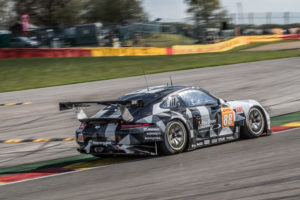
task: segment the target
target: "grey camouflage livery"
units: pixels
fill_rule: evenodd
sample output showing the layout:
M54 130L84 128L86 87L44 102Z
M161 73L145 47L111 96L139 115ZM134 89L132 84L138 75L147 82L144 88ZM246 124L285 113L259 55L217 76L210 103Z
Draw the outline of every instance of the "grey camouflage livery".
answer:
M60 110L75 109L78 118L82 123L76 132L76 138L79 145L78 151L97 156L108 154L124 154L145 155L170 154L179 153L185 150L192 150L204 146L236 140L241 137L248 138L257 137L270 134L270 119L268 113L259 103L254 100L232 101L225 101L216 97L208 92L198 87L182 86L157 86L140 90L127 94L115 101L91 102L64 102L60 103ZM106 107L98 112L93 117L87 117L81 108L96 105L106 105Z

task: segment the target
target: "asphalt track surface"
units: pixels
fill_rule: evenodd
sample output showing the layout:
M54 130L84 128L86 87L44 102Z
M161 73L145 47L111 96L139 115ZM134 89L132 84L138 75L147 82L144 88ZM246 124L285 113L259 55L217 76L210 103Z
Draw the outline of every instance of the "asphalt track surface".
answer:
M280 200L289 199L300 200L300 129L278 133L271 136L256 139L239 141L205 148L173 156L159 157L122 163L56 176L7 185L0 186L0 200L15 199L29 200L36 199L43 200L62 199L66 200L73 199L91 200L92 199L118 200L164 199L181 200L190 199L229 200Z
M171 76L175 84L200 86L216 95L225 99L255 99L261 102L267 109L272 116L296 111L300 111L300 57L295 58L281 59L257 62L214 67L172 72L151 75L147 75L149 85L165 85ZM73 137L75 129L80 125L72 111L58 112L58 102L63 101L82 101L105 100L114 99L128 92L145 87L145 80L143 76L134 77L70 85L37 89L4 93L0 93L0 103L4 104L14 102L33 102L29 105L0 107L0 134L1 140L12 139L67 137ZM54 142L50 143L31 143L9 144L0 144L0 168L20 164L63 157L73 155L78 155L75 142Z

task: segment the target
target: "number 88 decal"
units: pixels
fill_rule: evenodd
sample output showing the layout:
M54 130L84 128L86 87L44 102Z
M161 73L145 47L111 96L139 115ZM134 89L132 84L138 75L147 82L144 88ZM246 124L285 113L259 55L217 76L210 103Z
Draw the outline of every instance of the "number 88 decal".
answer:
M234 126L234 113L232 108L230 107L226 108L222 108L221 110L222 116L222 127L229 127Z

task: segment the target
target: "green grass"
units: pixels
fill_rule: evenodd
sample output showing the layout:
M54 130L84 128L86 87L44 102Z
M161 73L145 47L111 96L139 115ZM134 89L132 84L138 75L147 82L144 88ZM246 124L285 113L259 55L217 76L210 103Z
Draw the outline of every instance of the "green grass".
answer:
M197 40L181 35L177 34L163 34L159 33L161 34L152 34L148 36L142 38L142 46L161 47L170 47L174 45L189 45L194 44Z
M300 121L300 112L295 112L297 113L286 114L288 115L283 115L275 117L272 117L271 120L271 125L274 126L279 126L292 122Z
M291 57L300 56L300 51L291 50L287 51L250 52L236 52L197 54L189 55L155 56L127 57L111 57L67 58L44 58L22 59L0 59L0 92L4 92L44 87L61 85L85 82L125 77L141 75L143 74L141 67L143 66L147 74L189 69L231 64L271 59Z

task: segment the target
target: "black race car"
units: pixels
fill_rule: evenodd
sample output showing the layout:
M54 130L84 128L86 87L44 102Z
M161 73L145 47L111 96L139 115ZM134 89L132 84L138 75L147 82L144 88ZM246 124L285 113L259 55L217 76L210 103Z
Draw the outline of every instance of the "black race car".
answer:
M114 101L78 102L59 102L60 110L74 109L81 124L76 133L76 140L79 145L78 152L100 156L106 154L134 154L143 155L174 154L195 149L204 146L236 140L240 138L255 138L263 135L267 135L271 134L269 116L265 109L255 100L230 101L225 101L198 87L184 86L157 86L143 89L127 94ZM106 107L98 112L93 117L88 117L81 108L97 105L105 105Z

